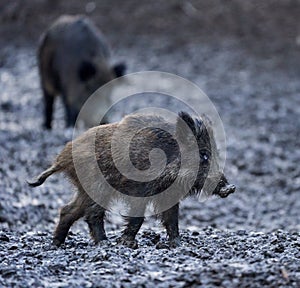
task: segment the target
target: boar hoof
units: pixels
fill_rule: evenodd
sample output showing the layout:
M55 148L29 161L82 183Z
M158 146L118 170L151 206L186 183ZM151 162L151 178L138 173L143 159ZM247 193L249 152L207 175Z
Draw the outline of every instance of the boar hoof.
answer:
M108 245L112 243L106 238L105 239L97 240L99 241L94 241L94 244L97 245Z
M169 242L162 242L162 241L157 243L156 248L157 249L171 249L179 247L181 245L180 240L179 238L174 238L176 239L169 240Z
M221 198L225 198L229 195L235 192L236 187L234 186L236 185L228 185L226 186L221 188L219 194L219 195Z
M174 238L176 239L169 240L169 247L172 248L176 248L180 246L181 245L180 240L179 238Z
M156 245L156 249L169 249L169 245L168 247L167 243L163 242L158 242Z
M53 239L52 244L52 246L54 246L58 248L59 247L63 244L62 242L57 239Z
M135 240L130 240L122 238L120 238L117 240L117 244L120 245L122 245L132 249L137 249L138 247L138 242Z

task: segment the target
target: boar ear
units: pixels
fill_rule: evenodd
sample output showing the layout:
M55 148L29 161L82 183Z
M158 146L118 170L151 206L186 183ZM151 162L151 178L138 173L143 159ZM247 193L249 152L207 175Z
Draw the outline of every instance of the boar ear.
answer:
M205 114L204 114L202 115L201 116L201 117L205 126L205 127L208 132L210 136L213 136L213 124L210 118Z
M127 68L125 63L121 63L114 65L112 68L116 76L116 78L124 76L125 72Z
M97 71L95 65L92 63L87 61L83 61L80 65L78 72L78 75L81 82L85 82L94 77Z
M185 143L188 141L187 136L189 132L187 129L190 129L195 136L196 129L195 127L195 123L193 119L188 113L184 112L180 112L178 115L176 126L176 135L181 142Z

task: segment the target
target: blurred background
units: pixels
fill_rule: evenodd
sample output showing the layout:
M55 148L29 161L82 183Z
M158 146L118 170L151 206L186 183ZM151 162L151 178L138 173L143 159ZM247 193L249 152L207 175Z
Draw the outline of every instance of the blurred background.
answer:
M111 35L110 39L115 43L120 42L124 45L134 45L136 37L165 37L178 48L191 42L219 38L232 37L240 39L241 43L252 49L259 50L268 48L274 51L295 49L299 44L299 25L297 17L299 13L299 1L295 0L279 1L273 0L261 2L257 0L251 1L232 0L224 2L219 0L205 1L200 0L190 1L177 0L165 1L136 1L132 0L124 1L78 1L22 0L13 0L0 3L1 19L1 33L3 44L12 41L22 43L21 41L35 42L43 30L56 18L61 14L87 14L99 25L106 35Z
M180 284L226 287L288 287L299 287L300 175L300 20L300 0L226 0L158 0L154 1L136 0L69 1L47 0L8 0L0 3L0 286L37 287L47 286L66 287L98 287L102 283L104 287L131 287L134 282L146 287L151 283L157 287L175 287ZM67 248L52 251L48 248L58 217L58 210L71 199L74 190L62 175L55 175L39 188L30 189L25 181L37 175L51 163L55 156L72 137L72 129L65 129L64 112L60 101L56 101L54 128L51 132L42 129L43 101L38 72L36 54L40 35L60 14L78 14L89 15L103 32L112 48L112 62L125 61L128 68L127 73L149 70L157 70L177 74L197 84L209 97L217 108L223 122L227 140L227 156L225 173L230 182L237 186L236 192L225 199L214 199L201 203L192 198L184 200L180 210L180 227L184 245L178 250L156 250L154 242L165 235L163 229L151 218L147 220L137 238L143 248L134 252L109 244L95 248L90 242L86 225L82 220L73 226L67 240ZM105 221L109 238L114 239L122 226L121 218L113 215ZM126 107L132 109L139 105Z

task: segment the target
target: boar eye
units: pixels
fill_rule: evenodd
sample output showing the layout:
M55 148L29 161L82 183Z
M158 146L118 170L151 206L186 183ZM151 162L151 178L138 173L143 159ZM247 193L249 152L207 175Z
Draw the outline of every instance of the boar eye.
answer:
M203 151L201 152L200 153L200 158L203 165L207 165L209 164L210 156L208 152L204 151Z

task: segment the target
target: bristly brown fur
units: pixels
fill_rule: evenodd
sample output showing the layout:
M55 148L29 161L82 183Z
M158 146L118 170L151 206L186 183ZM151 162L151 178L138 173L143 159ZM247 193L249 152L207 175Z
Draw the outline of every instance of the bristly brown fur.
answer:
M99 182L99 168L107 182L118 191L124 194L141 198L160 194L164 191L177 179L179 188L186 191L185 195L199 193L201 189L205 189L204 184L211 164L209 157L213 153L212 149L214 140L205 125L203 119L193 119L188 113L180 113L176 123L169 122L160 116L129 115L118 123L98 126L90 129L72 142L67 143L63 150L57 157L53 165L38 176L36 181L28 183L33 187L40 186L52 173L64 172L78 190L77 194L73 201L62 208L59 223L56 229L53 242L57 245L63 243L72 224L78 219L85 216L92 236L96 243L106 238L104 223L105 209L95 202L85 190L93 191L103 184ZM166 160L166 165L160 176L150 182L139 182L128 179L118 171L115 165L116 161L123 161L121 154L112 155L112 137L119 129L122 133L122 137L118 138L119 147L126 147L126 143L130 143L129 147L130 159L133 165L140 170L144 170L150 168L149 154L153 148L159 148L165 152ZM183 141L185 150L189 151L191 139L189 137L196 139L200 157L197 177L194 183L189 182L191 169L180 170L181 160L181 154L185 151L180 151L177 141ZM138 217L126 217L127 226L122 234L120 242L132 247L136 247L135 237L143 222L143 214L149 202L144 203L137 207L131 203L128 208L137 212ZM179 243L178 220L178 203L160 214L163 223L166 228L171 246L175 246ZM212 193L217 194L222 190L221 197L227 195L226 187L228 183L222 172L216 171L214 178L209 180L209 186L217 179L220 183ZM168 199L154 198L161 199L151 203L156 211L160 210L163 201ZM115 194L107 194L101 190L102 195L108 202L114 200ZM175 199L181 200L183 193L178 190L174 195ZM81 179L78 178L78 169L81 169ZM96 147L89 147L91 139ZM130 136L132 131L136 131L134 138ZM190 184L194 185L191 189L187 188ZM193 134L187 133L188 128ZM94 161L96 166L91 165Z

